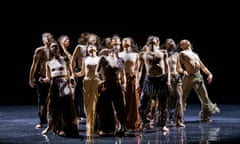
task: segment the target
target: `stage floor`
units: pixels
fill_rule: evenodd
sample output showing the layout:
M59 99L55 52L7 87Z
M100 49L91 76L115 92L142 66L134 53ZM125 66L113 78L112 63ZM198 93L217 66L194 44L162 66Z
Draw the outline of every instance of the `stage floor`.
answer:
M213 121L210 123L204 123L200 121L198 115L200 108L200 104L189 104L184 114L184 117L186 128L169 127L170 129L169 133L166 134L162 132L157 128L155 128L148 130L144 130L140 132L130 132L129 136L123 137L101 137L94 134L91 139L87 139L85 132L85 123L79 124L79 134L84 138L69 138L53 135L50 131L46 136L42 136L41 133L42 129L35 129L35 125L38 123L37 110L37 105L17 106L0 106L0 144L64 144L62 143L71 144L78 144L82 143L87 144L97 144L101 143L106 144L110 143L113 144L153 144L157 143L166 144L175 144L198 143L204 144L211 143L240 143L240 105L234 104L235 105L227 104L218 104L221 110L221 112L212 116Z

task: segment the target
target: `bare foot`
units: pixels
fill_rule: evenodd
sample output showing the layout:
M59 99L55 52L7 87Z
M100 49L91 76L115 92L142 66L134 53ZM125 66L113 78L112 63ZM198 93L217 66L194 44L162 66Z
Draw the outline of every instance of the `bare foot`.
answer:
M46 135L48 133L49 129L49 127L45 128L41 133L42 135Z
M177 127L181 127L185 128L185 124L184 124L180 122L179 121L176 125Z
M65 132L61 130L58 134L58 136L62 136L65 137L66 136Z
M164 132L168 132L169 130L170 129L165 126L164 126L160 129Z
M37 129L43 128L43 124L38 124L34 127Z

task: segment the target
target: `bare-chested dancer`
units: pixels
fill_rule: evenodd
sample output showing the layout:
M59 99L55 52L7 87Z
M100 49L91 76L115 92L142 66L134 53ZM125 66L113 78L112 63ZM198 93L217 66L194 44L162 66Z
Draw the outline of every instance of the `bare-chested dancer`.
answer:
M173 122L175 123L177 127L185 127L185 125L183 123L183 116L182 97L183 93L182 92L182 79L180 74L184 73L180 63L180 62L176 44L174 40L170 38L169 38L165 40L164 48L167 50L168 54L168 58L169 66L171 74L171 83L172 89L171 89L169 98L168 103L169 121L169 122Z
M201 110L199 114L201 120L208 122L211 121L210 116L220 111L220 110L215 103L214 105L210 99L209 100L208 94L201 71L203 71L203 73L207 75L207 81L209 85L212 81L213 77L213 75L203 63L195 52L192 51L192 46L189 40L185 39L180 41L180 49L183 50L179 53L180 59L180 61L183 66L185 70L185 74L183 80L183 105L185 109L186 107L186 101L188 97L191 90L194 89L200 100L201 104Z
M112 47L112 42L111 37L107 37L103 39L102 43L103 49L100 50L98 54L100 56L104 55L102 56L108 56L109 52L109 51Z
M68 35L62 34L64 35L61 35L58 39L58 41L62 49L61 50L61 55L68 57L68 59L72 60L70 59L72 59L72 55L69 51L70 41L70 39Z
M43 46L36 48L35 52L34 52L32 64L30 69L29 80L29 84L33 89L36 85L37 90L38 102L38 115L40 119L40 123L35 126L35 128L42 128L46 123L47 125L47 103L46 103L48 92L49 87L49 83L39 83L39 78L42 77L44 78L46 73L46 69L45 64L49 59L50 44L55 41L52 34L48 32L46 32L42 34L42 38Z
M148 114L147 108L149 104L150 104L152 100L157 100L159 101L157 110L161 112L158 118L158 124L163 132L168 132L169 130L166 125L167 119L167 103L169 88L171 87L170 78L170 74L168 62L168 55L166 51L167 50L161 50L157 47L153 46L157 43L160 43L159 37L155 36L149 36L147 41L146 50L140 56L140 64L139 68L140 70L142 66L145 66L146 73L142 89L142 93L143 93L141 101L140 112L142 118L143 126L147 121L147 112ZM138 76L139 79L142 76Z
M111 40L111 44L112 48L117 48L119 53L120 52L122 51L121 40L120 36L116 34L112 36Z

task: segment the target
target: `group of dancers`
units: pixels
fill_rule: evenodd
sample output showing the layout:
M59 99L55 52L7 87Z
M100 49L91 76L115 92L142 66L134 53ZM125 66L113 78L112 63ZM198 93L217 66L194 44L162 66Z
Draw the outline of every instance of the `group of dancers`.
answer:
M203 63L197 53L193 51L192 43L187 39L181 39L177 45L171 37L167 39L161 45L159 36L154 35L148 36L146 42L143 47L138 46L132 37L122 37L115 35L101 39L96 33L85 32L80 35L78 42L72 54L69 52L70 40L69 35L61 35L57 40L50 32L46 32L41 35L43 44L34 51L32 64L30 69L29 80L29 85L33 88L37 88L40 123L36 125L36 128L44 128L41 134L46 135L51 129L55 135L70 137L79 137L78 130L79 121L86 119L86 131L87 135L95 134L102 135L110 134L116 136L123 136L130 130L135 130L140 131L157 127L164 132L169 132L169 123L173 126L184 128L184 111L187 106L187 101L190 91L193 89L196 93L201 103L201 109L199 113L200 119L205 122L210 122L212 115L220 111L217 105L210 100L202 71L206 76L207 83L212 83L213 75Z

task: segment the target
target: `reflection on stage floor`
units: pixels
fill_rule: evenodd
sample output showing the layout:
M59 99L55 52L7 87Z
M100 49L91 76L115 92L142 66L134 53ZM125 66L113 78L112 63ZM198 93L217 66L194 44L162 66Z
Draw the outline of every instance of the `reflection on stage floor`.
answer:
M79 124L79 134L83 137L79 138L67 138L54 135L51 132L44 136L40 134L43 129L35 129L34 126L38 122L37 111L37 105L11 106L0 106L0 130L1 128L0 143L3 144L25 144L34 143L43 144L49 143L53 144L66 143L77 144L81 143L92 144L104 143L105 144L109 143L122 144L128 143L139 144L161 143L174 144L199 143L203 144L210 143L240 143L240 105L220 104L219 105L221 112L212 116L213 121L209 123L201 122L199 119L198 115L200 108L200 104L189 104L184 114L184 117L186 128L169 127L169 133L164 133L157 128L154 128L141 131L128 131L125 137L104 136L92 135L91 137L87 137L85 133L86 131L85 123L83 122Z

